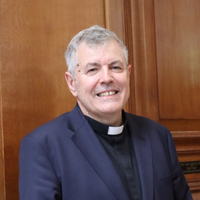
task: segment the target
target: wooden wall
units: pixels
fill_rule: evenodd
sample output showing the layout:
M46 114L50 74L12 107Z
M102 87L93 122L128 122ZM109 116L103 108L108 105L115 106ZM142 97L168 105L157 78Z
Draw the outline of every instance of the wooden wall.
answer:
M180 161L200 161L200 74L199 70L200 56L200 11L200 2L196 0L170 0L166 1L156 0L58 0L29 1L25 0L1 0L0 5L0 136L0 199L9 200L18 199L18 155L20 142L23 137L38 126L73 108L75 104L75 100L68 90L64 77L66 66L64 58L64 53L71 38L79 31L92 25L97 24L115 31L127 45L129 50L129 60L133 68L131 78L131 96L125 109L130 112L151 118L167 126L172 132L177 148ZM190 186L195 200L200 199L200 174L190 174L186 176Z
M159 121L165 125L171 130L175 140L180 162L191 161L200 161L200 22L200 1L194 0L190 1L186 0L182 1L172 1L174 0L163 1L155 0L155 12L156 40L157 64L158 84L159 114L160 118ZM199 173L186 175L188 182L193 193L194 199L200 199L200 171Z
M200 161L200 22L200 1L196 0L168 0L168 1L154 0L130 1L130 10L132 29L132 37L130 36L133 48L133 59L132 61L134 68L131 81L131 85L133 89L131 95L131 101L135 102L129 105L129 110L133 113L148 117L168 127L172 134L175 141L180 162L187 162ZM200 199L200 173L195 173L191 174L187 174L186 177L195 200Z
M0 178L1 184L0 199L4 199L9 200L18 199L18 158L19 146L21 138L38 126L73 108L75 101L68 90L67 86L65 82L64 73L66 70L66 66L64 58L64 53L72 36L81 30L94 24L105 26L105 6L103 1L98 0L94 1L82 0L42 0L29 1L15 0L1 1L1 8L0 24L1 30L0 36L1 40L0 44L1 48L1 111L1 145L1 160L0 167L1 173ZM5 173L5 177L1 176Z

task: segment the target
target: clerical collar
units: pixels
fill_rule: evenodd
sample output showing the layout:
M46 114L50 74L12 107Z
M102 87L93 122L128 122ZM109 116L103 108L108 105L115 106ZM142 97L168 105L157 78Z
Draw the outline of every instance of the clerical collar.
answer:
M86 119L92 128L96 133L99 133L107 135L119 135L123 132L124 126L124 125L118 127L114 127L103 124L85 115L84 115ZM124 110L122 115L123 117L123 121L125 121L125 115Z
M122 133L123 131L124 125L117 127L113 127L109 126L108 129L108 130L107 134L110 135L118 135Z

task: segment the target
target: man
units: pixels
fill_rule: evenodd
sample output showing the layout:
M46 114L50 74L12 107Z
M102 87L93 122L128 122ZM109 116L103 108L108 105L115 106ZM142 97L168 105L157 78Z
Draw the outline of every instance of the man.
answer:
M119 38L112 32L98 26L94 26L90 28L82 31L75 36L70 43L65 55L68 67L68 72L66 72L66 80L70 90L73 95L77 100L77 105L72 111L62 115L50 122L41 126L25 137L21 143L19 163L20 167L19 188L21 200L124 200L192 200L190 192L184 176L182 172L177 158L176 151L170 132L166 128L151 120L123 112L123 108L129 96L129 83L131 67L128 63L128 56L127 49Z

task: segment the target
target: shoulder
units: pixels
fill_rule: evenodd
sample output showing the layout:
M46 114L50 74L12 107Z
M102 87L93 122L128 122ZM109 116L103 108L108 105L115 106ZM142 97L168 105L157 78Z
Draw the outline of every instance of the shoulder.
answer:
M167 130L167 128L161 124L151 119L144 117L128 113L126 113L127 119L128 122L130 123L134 123L142 129L148 128L149 130L149 128L156 129Z
M127 119L129 128L132 135L136 135L137 137L150 142L152 147L152 151L154 152L154 155L160 156L164 155L165 152L171 152L175 153L176 152L174 142L171 134L167 127L166 127L159 123L148 118L130 114L127 114Z
M153 141L153 140L158 141L156 140L161 140L165 141L171 138L171 134L167 127L166 127L159 123L151 119L144 117L136 115L130 114L131 113L126 113L128 125L131 129L132 131L137 130L137 134L143 137L144 138L151 138L149 139Z
M83 120L85 119L82 113L78 107L77 105L74 109L69 112L65 113L50 121L40 126L27 135L38 139L45 137L49 137L47 138L54 137L59 137L64 134L65 136L69 136L69 137L78 129L83 125L85 121Z
M23 144L23 141L30 142L36 142L42 144L48 143L52 143L56 142L60 138L62 139L63 137L68 138L70 138L73 133L73 132L70 127L70 120L71 112L67 112L48 122L38 127L25 136L22 140L22 142Z

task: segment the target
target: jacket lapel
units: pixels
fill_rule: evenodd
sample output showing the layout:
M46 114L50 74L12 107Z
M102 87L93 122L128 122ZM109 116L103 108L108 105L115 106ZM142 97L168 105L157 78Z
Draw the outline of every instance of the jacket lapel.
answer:
M80 110L76 110L79 108L74 108L76 109L72 112L77 114L73 115L74 120L71 120L76 124L75 129L75 133L72 137L73 141L83 154L87 160L100 177L105 183L115 196L117 200L118 199L128 200L130 199L115 168L102 145L90 126L87 121L82 114ZM78 127L77 129L77 124L79 124ZM76 112L78 111L79 113Z
M153 169L152 152L150 140L148 135L145 130L144 132L142 128L143 127L140 127L132 121L129 124L129 128L131 135L133 145L137 162L138 166L138 169L140 177L142 192L142 199L146 199L151 200L153 199Z

